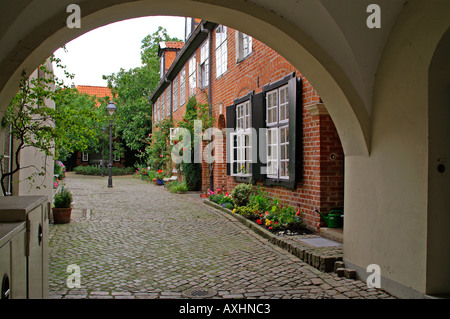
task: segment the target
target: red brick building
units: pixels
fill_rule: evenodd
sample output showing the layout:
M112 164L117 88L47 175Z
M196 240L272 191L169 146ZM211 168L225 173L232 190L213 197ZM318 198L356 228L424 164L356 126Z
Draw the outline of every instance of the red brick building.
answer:
M344 155L336 129L319 96L305 77L279 54L264 44L236 30L210 22L187 18L187 22L195 27L187 35L183 47L175 47L171 42L160 47L161 65L161 81L151 97L153 105L153 122L157 123L167 117L171 117L175 123L183 118L188 98L194 95L199 103L208 103L215 120L215 127L221 130L223 139L214 138L214 164L202 163L202 179L203 191L220 188L230 191L240 182L251 182L261 186L272 195L278 197L281 202L303 210L305 221L311 229L317 229L320 217L314 210L327 212L333 207L343 207L344 193ZM169 52L176 52L176 57L172 60Z

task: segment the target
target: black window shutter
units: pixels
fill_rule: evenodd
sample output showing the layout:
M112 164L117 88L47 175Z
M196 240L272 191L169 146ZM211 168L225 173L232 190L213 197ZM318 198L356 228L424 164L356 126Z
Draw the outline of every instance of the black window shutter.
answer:
M226 107L226 129L227 127L226 134L226 151L227 171L227 175L231 175L231 166L230 168L231 162L230 164L231 159L230 152L232 144L230 133L234 132L236 124L236 114L235 105L231 105L231 106Z
M302 136L302 104L301 89L301 80L294 77L288 82L289 88L289 163L289 188L295 188L297 183L302 177Z
M252 170L252 177L253 181L265 180L266 175L261 173L261 168L265 165L266 161L266 137L264 133L266 131L260 129L265 127L265 102L264 93L261 92L252 96L252 126L255 130L256 136L253 136L252 143L252 152L253 157Z

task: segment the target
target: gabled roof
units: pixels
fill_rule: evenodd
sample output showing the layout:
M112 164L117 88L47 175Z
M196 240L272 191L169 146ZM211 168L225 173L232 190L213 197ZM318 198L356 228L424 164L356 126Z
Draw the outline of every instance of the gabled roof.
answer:
M158 85L152 93L149 99L150 102L154 103L160 95L169 85L181 70L187 61L208 36L209 32L211 32L218 24L211 22L202 20L200 24L196 28L182 48L178 53L177 56Z

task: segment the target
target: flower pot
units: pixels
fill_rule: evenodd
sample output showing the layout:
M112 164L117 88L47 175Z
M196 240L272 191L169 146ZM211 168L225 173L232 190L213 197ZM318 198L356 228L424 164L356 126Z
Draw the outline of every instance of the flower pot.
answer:
M207 198L210 196L207 194L200 194L200 197L203 198Z
M154 178L152 180L155 185L157 185L157 180L158 179Z
M58 208L54 207L53 210L53 216L54 224L65 224L70 222L71 218L71 214L72 208Z
M157 179L156 182L157 185L160 186L164 185L164 181L162 180Z

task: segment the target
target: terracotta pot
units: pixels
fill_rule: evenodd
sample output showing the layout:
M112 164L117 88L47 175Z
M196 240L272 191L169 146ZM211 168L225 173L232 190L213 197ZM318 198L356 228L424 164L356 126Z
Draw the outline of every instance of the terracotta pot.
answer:
M207 194L201 194L199 195L203 198L207 198L210 196Z
M53 216L54 224L63 224L70 223L71 218L71 214L72 208L54 208L56 207L52 208L53 212Z
M157 184L157 180L158 179L154 178L151 180L153 181L156 186Z

